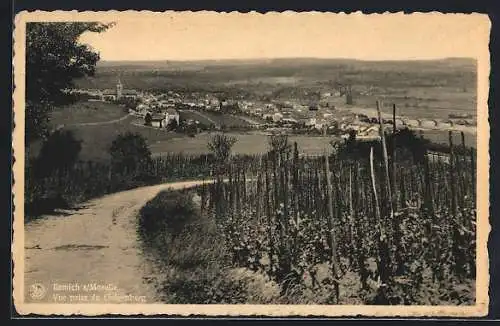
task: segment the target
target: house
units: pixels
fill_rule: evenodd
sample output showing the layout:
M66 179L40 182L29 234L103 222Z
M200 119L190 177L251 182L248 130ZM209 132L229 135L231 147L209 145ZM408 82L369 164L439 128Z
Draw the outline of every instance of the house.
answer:
M363 140L373 140L380 139L380 132L378 127L376 126L371 126L366 129L362 131L361 131L357 134L356 139Z
M151 126L161 128L166 126L165 120L165 116L161 114L155 114L147 113L145 116L145 121L148 121L149 118L151 122Z
M425 128L432 129L436 127L436 126L435 122L432 120L423 120L422 119L420 127Z
M409 127L420 127L420 121L416 119L410 119L406 121L406 125Z
M129 99L133 100L137 99L139 95L137 91L133 90L123 90L120 96L116 98L121 99Z
M149 105L143 104L139 104L136 108L135 110L137 114L143 117L148 113L151 113L152 111L151 107Z
M102 92L102 100L105 101L115 101L117 99L116 95L116 91L114 90L105 90L103 91Z
M284 118L283 117L282 122L285 123L293 125L298 123L298 121L296 119L292 118Z
M314 128L318 130L322 130L323 128L327 126L326 121L324 120L316 120L314 127Z
M172 108L168 108L165 113L165 117L166 125L167 125L171 122L169 121L175 120L178 126L180 122L180 116L178 112L174 109Z
M274 123L281 121L283 118L283 114L278 112L274 114L273 114L272 118L273 122L276 122Z
M273 115L271 114L263 114L262 117L264 120L271 120L273 119Z
M316 124L316 118L313 118L309 119L309 120L305 122L305 126L315 126Z

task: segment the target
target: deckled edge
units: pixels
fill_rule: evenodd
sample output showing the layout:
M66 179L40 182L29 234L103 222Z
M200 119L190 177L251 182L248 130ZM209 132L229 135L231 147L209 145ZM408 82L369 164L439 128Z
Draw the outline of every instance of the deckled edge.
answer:
M19 75L24 72L25 38L25 23L29 21L101 21L112 20L119 16L134 16L176 14L205 14L242 15L239 11L222 12L202 10L196 11L180 11L170 10L161 12L142 10L76 11L55 11L27 10L16 14L13 32L13 67L14 75L13 110L14 124L12 148L14 158L13 171L13 235L12 248L14 269L13 282L13 293L14 305L20 315L55 315L74 316L79 315L96 316L105 314L130 316L135 315L216 316L247 316L306 317L310 316L329 317L363 316L368 317L429 317L436 316L459 317L479 317L487 315L489 299L488 291L489 279L489 268L487 242L491 227L489 222L489 187L487 191L488 196L478 196L477 233L477 254L476 305L462 307L446 306L335 306L223 305L82 305L28 304L24 303L24 156L24 110L19 107L24 105L24 82ZM489 135L488 102L490 61L489 50L478 61L478 112L486 116L478 120L478 162L485 162L477 165L477 190L483 192L485 188L479 189L479 185L485 182L489 183ZM491 23L487 15L475 13L442 13L438 11L405 13L401 11L397 12L370 13L366 14L361 10L352 12L323 12L319 11L301 12L286 10L268 12L250 11L243 14L271 15L361 15L366 16L393 15L475 15L486 19L488 40ZM325 314L310 313L318 308L329 311ZM248 311L249 307L262 308L262 312L258 311ZM479 62L484 66L481 72ZM23 195L16 197L16 192Z

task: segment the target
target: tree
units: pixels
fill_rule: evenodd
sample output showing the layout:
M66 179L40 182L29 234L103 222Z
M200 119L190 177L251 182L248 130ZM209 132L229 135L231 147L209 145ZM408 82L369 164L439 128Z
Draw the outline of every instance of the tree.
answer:
M176 130L178 126L177 120L175 119L171 119L168 121L167 128L169 130Z
M79 37L86 32L100 32L104 31L113 25L94 22L29 22L26 27L26 139L28 143L39 138L47 136L49 113L53 107L70 102L74 99L65 91L73 86L73 80L87 75L94 75L96 63L100 56L87 45L79 43Z
M136 170L142 165L149 163L151 160L151 153L144 137L137 133L127 132L127 133L118 135L109 148L109 152L111 156L111 162L113 170L120 173Z
M357 131L353 129L350 129L349 132L349 136L347 140L347 144L351 144L355 142L356 141Z
M423 164L427 150L431 143L428 139L416 135L415 131L411 130L408 128L398 130L395 134L390 134L387 140L388 146L388 151L392 153L392 147L394 143L396 145L396 149L400 152L398 155L400 159L405 158L409 152L414 161Z
M151 126L152 124L152 115L148 112L147 114L146 112L145 119L145 125L147 126Z
M81 150L81 141L76 139L72 131L66 130L57 130L49 136L43 144L39 154L35 162L35 177L44 177L52 174L52 173L66 170L76 163L79 154Z
M284 134L273 134L268 137L268 141L271 151L277 154L285 153L289 151L291 148L288 139L288 135Z
M227 162L231 154L231 149L237 140L235 137L231 137L226 135L222 133L223 134L216 134L211 137L208 143L208 148L214 155L219 163L223 163Z

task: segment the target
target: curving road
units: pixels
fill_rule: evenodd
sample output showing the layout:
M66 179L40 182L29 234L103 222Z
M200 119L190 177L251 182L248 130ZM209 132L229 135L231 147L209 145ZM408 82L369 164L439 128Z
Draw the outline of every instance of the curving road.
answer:
M25 227L25 252L24 279L25 302L68 302L70 295L74 295L72 299L81 301L94 300L90 295L107 295L106 303L140 302L132 300L146 300L146 302L159 302L156 289L148 277L157 273L153 260L148 259L148 254L142 251L136 232L136 219L138 210L148 201L162 190L188 188L212 181L198 181L176 182L138 188L109 195L87 202L78 210L69 211L56 216L47 216L29 223ZM28 296L32 284L42 284L47 290L43 298L37 301ZM84 289L84 285L92 287L94 283L103 287L89 292Z

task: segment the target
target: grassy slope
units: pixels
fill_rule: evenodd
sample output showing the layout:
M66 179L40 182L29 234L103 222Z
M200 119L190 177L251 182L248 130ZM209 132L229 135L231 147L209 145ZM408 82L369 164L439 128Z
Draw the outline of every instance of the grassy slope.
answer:
M55 109L51 114L51 124L55 126L63 124L73 124L95 122L100 122L113 120L122 117L126 114L123 108L114 104L103 102L95 102L81 101L70 105Z
M177 304L238 303L268 303L276 299L278 290L276 284L270 281L263 275L244 270L232 268L224 239L212 220L202 217L199 208L193 201L193 192L188 191L180 192L163 191L145 205L139 212L138 225L138 233L143 242L145 251L151 253L155 257L161 271L160 275L154 275L150 278L158 286L163 302L171 304Z
M155 151L157 145L160 141L162 151L168 151L193 153L206 152L206 139L196 141L194 148L189 149L189 145L185 150L182 146L183 142L191 139L184 135L172 133L165 130L134 125L132 123L142 124L142 120L131 117L119 122L107 125L83 126L76 125L80 123L97 122L108 121L123 117L125 114L123 108L111 103L81 101L68 106L58 108L51 113L51 118L50 122L53 127L65 124L67 129L72 130L77 138L83 141L80 156L81 160L89 160L100 161L109 159L108 153L108 149L115 137L120 134L128 131L138 133L146 138L153 151ZM211 119L221 124L231 125L248 125L248 122L236 117L227 116L210 113L204 113L201 115L195 112L183 111L181 114L181 119L193 119L205 124L211 124L210 120L207 120L203 115L207 116ZM34 144L30 155L36 155L41 144ZM171 139L177 139L173 144L173 146L169 146Z
M123 121L109 125L97 126L81 126L69 127L69 129L74 131L76 136L83 141L82 146L82 150L80 154L80 158L86 160L91 160L100 161L109 159L108 149L114 139L120 134L127 132L131 132L138 133L146 138L149 145L152 145L159 141L167 141L173 138L182 136L156 128L149 128L140 126L136 126L131 124L134 118L129 118Z

